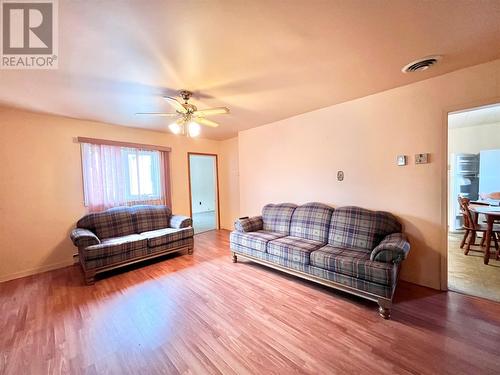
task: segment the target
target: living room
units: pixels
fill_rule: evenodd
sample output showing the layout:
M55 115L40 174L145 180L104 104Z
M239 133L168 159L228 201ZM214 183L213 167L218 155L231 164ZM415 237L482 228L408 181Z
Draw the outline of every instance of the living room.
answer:
M187 1L45 1L31 9L33 1L1 1L2 8L3 58L10 58L0 68L0 241L0 329L0 373L290 373L495 373L500 365L500 303L485 295L479 297L448 290L448 114L500 103L500 1L312 1L221 2ZM197 197L190 157L203 154L213 161L210 205ZM491 215L488 273L499 272L495 207L483 211ZM52 56L51 65L27 66L27 56ZM208 212L216 229L205 231L195 217ZM25 29L22 16L35 19ZM485 253L486 242L476 248ZM36 46L24 52L25 43ZM149 245L161 236L159 246Z

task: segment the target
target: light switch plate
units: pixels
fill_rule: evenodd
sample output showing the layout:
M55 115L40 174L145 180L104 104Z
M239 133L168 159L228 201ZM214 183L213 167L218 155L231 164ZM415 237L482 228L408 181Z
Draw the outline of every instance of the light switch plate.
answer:
M405 155L398 155L397 158L397 165L399 166L403 166L407 165L407 156Z
M427 153L422 153L420 154L415 154L415 164L427 164L429 161L429 154Z

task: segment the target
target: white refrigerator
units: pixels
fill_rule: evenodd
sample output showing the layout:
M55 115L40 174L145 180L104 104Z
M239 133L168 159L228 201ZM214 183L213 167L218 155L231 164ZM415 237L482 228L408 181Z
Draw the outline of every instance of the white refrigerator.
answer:
M484 150L480 152L479 184L479 193L485 193L500 192L500 150L496 149L497 150Z

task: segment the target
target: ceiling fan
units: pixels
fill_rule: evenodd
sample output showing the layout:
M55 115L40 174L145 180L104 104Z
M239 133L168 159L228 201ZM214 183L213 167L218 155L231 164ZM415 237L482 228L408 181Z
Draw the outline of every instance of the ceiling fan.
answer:
M192 95L191 91L183 90L179 93L184 102L183 103L175 98L174 97L164 96L164 99L170 103L177 112L171 113L136 113L136 115L150 115L155 116L177 118L173 123L169 125L169 129L175 134L182 134L190 137L194 137L200 134L201 130L200 125L215 127L220 126L217 122L204 118L209 116L229 113L229 109L225 107L220 107L198 110L196 106L188 102Z

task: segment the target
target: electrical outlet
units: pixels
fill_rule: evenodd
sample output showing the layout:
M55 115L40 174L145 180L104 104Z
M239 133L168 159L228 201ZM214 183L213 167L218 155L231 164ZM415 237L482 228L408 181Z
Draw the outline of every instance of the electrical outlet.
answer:
M342 171L338 171L337 174L337 180L339 181L343 181L344 177L344 172Z
M420 154L415 154L415 164L425 164L429 163L429 154L427 153L422 153Z

